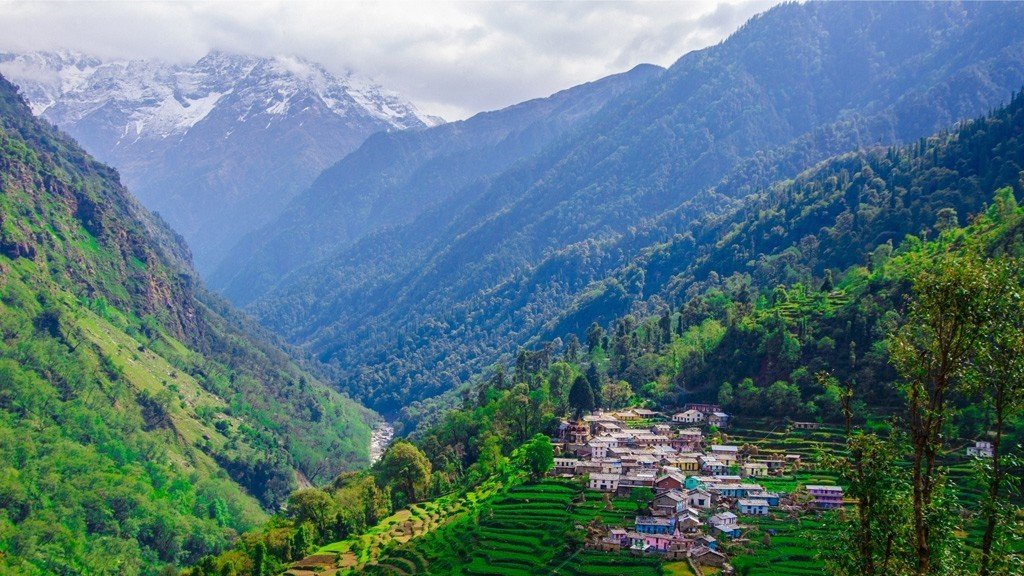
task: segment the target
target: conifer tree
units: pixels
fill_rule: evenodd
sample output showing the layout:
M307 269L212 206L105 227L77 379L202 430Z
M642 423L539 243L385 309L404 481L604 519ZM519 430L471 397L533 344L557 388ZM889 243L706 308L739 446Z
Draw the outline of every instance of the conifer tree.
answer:
M595 399L590 384L584 376L581 375L576 377L570 390L568 399L570 408L574 411L575 416L578 420L585 412L589 412L593 410L595 406Z

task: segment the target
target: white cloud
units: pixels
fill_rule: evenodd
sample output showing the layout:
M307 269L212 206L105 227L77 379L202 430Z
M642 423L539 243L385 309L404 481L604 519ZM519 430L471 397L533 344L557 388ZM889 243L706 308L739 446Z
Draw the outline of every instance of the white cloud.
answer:
M228 1L212 2L113 1L33 2L0 0L0 51L14 51L69 48L103 57L154 58L178 62L194 61L213 49L262 55L296 55L317 61L336 72L351 70L374 79L414 101L422 110L452 119L538 97L647 62L668 66L686 52L719 42L752 15L769 7L775 0L626 2L386 2L372 3L289 1L257 2Z

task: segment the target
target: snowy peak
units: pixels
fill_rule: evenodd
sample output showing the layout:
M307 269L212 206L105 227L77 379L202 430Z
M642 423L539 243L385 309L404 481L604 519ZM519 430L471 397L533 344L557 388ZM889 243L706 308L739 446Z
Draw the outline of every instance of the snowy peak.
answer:
M419 113L413 105L395 93L350 73L338 78L319 65L296 57L284 56L265 58L214 52L187 66L144 60L103 60L71 51L0 54L0 72L20 85L35 112L62 126L72 126L91 118L100 118L108 130L119 133L116 145L127 145L139 140L160 139L183 135L208 116L219 106L228 106L239 122L254 120L270 123L277 117L323 112L351 120L377 122L382 129L408 129L436 125L437 119Z
M21 91L29 101L32 112L38 116L55 103L62 95L79 89L101 64L100 60L67 50L54 52L38 52L23 54L0 54L0 72L11 81L20 85Z
M319 64L291 56L262 57L214 52L189 65L146 60L109 60L69 51L0 54L0 73L19 85L35 112L68 132L95 156L119 169L120 175L146 207L157 212L188 240L200 272L212 268L238 240L274 217L323 170L356 149L372 134L384 131L424 128L438 124L397 94L352 73L334 74Z

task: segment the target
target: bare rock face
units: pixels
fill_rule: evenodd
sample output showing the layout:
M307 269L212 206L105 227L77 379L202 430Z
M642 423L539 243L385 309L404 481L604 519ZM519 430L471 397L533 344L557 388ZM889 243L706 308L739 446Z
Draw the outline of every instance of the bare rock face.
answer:
M275 216L297 192L308 186L319 172L359 146L369 135L382 131L417 129L437 124L441 120L423 115L399 95L353 75L335 76L317 64L290 57L261 58L215 52L188 66L140 60L108 61L68 51L0 55L0 72L19 86L34 112L65 130L100 159L117 167L125 183L148 208L157 212L190 243L200 272L212 267L239 238Z

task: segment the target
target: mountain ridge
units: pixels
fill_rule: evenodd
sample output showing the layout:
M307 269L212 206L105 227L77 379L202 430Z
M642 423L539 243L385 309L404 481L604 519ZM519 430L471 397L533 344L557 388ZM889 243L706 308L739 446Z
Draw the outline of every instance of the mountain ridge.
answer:
M289 56L262 57L213 52L192 64L170 64L148 60L104 60L71 51L0 55L0 70L21 84L35 111L67 131L102 160L117 167L127 183L147 207L162 214L191 243L200 270L212 266L234 240L274 215L295 192L309 184L321 169L339 159L373 133L383 130L421 129L439 123L439 118L425 116L396 94L350 73L339 78L313 62Z
M292 204L275 223L273 231L262 230L241 241L225 264L212 275L210 282L236 303L246 303L250 291L271 286L272 282L293 271L284 255L300 247L287 241L286 233L313 222L316 228L297 231L309 245L302 245L302 252L315 257L357 240L367 232L401 224L420 212L435 208L458 188L488 177L527 157L533 151L560 137L607 100L662 73L664 69L645 63L625 72L557 92L548 97L529 100L500 110L479 113L470 118L416 134L376 134L351 155L322 173L305 194L310 198L302 204ZM269 260L251 266L267 268L256 273L237 275L242 268L233 262L243 262L259 249L273 250ZM329 199L338 193L352 199L351 204L343 207ZM328 221L316 206L328 206L336 211ZM352 183L339 191L334 186L339 178ZM393 157L416 158L414 163L394 162ZM358 219L348 212L355 205ZM454 181L443 180L455 173Z
M247 306L262 322L340 369L337 379L359 397L372 398L380 409L393 409L406 397L420 398L443 391L527 340L589 286L644 247L642 239L684 233L690 221L727 205L731 198L707 193L725 179L737 181L731 188L735 200L762 185L794 176L810 164L852 149L910 141L996 106L1024 82L1024 41L1016 24L1024 21L1020 7L1012 4L871 4L855 6L813 3L781 5L750 21L720 45L685 55L657 79L608 100L604 107L542 149L502 171L465 183L440 180L459 192L406 225L378 228L358 242L305 265L305 273L286 277L271 293ZM286 251L265 250L269 261L279 262L301 253L308 225L295 230L270 224L265 233ZM343 179L333 195L314 196L308 191L293 202L313 199L320 214L343 214L352 203ZM273 238L280 229L294 237Z

